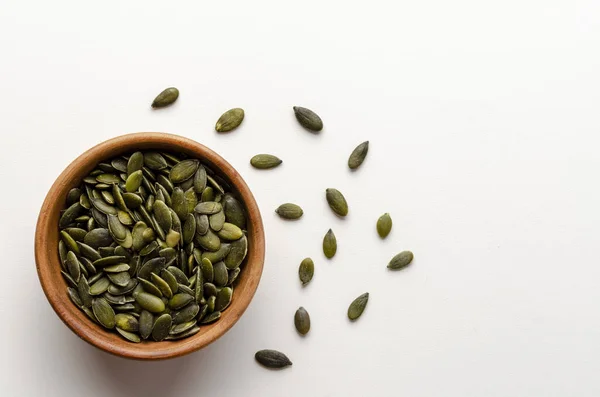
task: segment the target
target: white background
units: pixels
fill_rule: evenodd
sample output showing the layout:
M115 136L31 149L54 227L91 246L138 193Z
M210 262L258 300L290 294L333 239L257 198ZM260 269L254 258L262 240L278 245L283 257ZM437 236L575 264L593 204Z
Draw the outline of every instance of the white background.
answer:
M317 1L51 1L0 1L0 241L2 271L0 277L0 387L4 396L600 396L600 253L598 249L600 217L600 2L592 0ZM206 349L176 360L152 363L128 361L106 354L81 341L63 325L47 303L38 282L33 257L34 228L40 206L55 177L80 153L105 139L135 131L165 131L192 138L218 151L240 171L256 196L264 218L267 240L265 271L257 293L246 314L230 332ZM254 352L265 347L285 351L295 364L284 371L269 371L254 363ZM295 104L312 108L322 116L326 127L320 135L309 134L296 124L292 109ZM233 107L244 107L247 117L238 131L218 136L212 127L222 112ZM335 186L345 194L351 209L346 220L337 219L326 206L324 189ZM153 112L148 104L166 86L178 86L182 95L173 107ZM249 167L250 156L263 152L276 154L285 161L277 170L261 172ZM350 173L345 163L351 150L364 139L371 142L367 160L358 172ZM303 205L305 216L298 222L282 222L272 211L287 200ZM391 256L408 248L416 254L411 268L393 274L385 268ZM295 332L292 315L300 304L312 314L312 330L304 339ZM353 324L346 317L347 305L366 290L372 294L364 315ZM303 290L297 277L297 266L306 255L316 260L315 279ZM339 239L338 255L329 262L321 252L322 237L331 226ZM384 212L391 212L395 227L385 242L376 237L375 221Z

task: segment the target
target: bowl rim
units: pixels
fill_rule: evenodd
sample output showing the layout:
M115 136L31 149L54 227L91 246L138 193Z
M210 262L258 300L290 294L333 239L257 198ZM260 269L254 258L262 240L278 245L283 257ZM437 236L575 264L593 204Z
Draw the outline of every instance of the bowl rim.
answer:
M36 227L34 249L37 274L46 298L60 319L79 337L90 344L109 353L126 358L144 360L159 360L179 357L200 349L215 341L229 330L238 320L252 301L261 278L264 265L265 249L264 228L258 206L254 197L246 183L237 170L218 154L209 148L191 139L172 134L159 132L138 132L118 136L99 143L78 156L64 169L51 186L41 207ZM60 209L64 208L64 199L67 191L81 183L80 179L73 178L74 174L87 174L101 161L115 155L136 149L145 149L157 148L176 150L189 153L199 158L228 179L246 207L248 220L248 253L243 276L249 277L240 295L232 301L231 305L218 322L203 326L209 329L192 337L176 341L143 343L126 342L115 333L101 329L87 318L84 313L69 300L64 292L61 296L53 279L60 268L57 246L49 242L49 232L53 227L58 236L57 220ZM52 208L60 208L55 213ZM82 167L90 170L81 171Z

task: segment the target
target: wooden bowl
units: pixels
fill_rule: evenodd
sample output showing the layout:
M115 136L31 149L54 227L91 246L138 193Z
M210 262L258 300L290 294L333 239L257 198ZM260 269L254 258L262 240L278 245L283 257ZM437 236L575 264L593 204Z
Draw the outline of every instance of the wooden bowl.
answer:
M35 256L38 275L46 297L57 314L66 325L81 338L91 344L110 353L127 358L146 360L154 360L178 357L197 350L213 342L230 329L242 315L250 303L256 291L263 269L265 249L264 231L261 216L256 202L250 190L240 175L228 162L208 148L194 141L180 136L162 133L134 133L108 140L90 149L78 157L61 173L52 186L42 206L38 220L35 238ZM247 211L248 221L248 254L236 284L232 302L219 321L209 325L201 326L200 332L191 337L176 341L131 343L124 340L117 333L108 331L93 322L78 308L71 302L67 295L67 284L60 272L61 268L58 253L59 230L58 225L60 211L64 208L67 194L70 189L79 185L84 177L96 167L99 162L123 153L145 149L160 149L186 153L201 160L227 181L238 194Z

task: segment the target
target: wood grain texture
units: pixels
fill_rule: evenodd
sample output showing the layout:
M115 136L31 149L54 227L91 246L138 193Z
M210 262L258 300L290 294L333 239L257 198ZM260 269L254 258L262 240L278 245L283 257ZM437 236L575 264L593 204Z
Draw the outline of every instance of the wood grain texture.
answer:
M264 230L260 213L256 202L250 190L240 175L228 162L208 148L192 140L176 135L161 133L135 133L117 137L104 142L88 150L72 162L58 177L48 193L40 211L35 236L35 256L38 275L45 294L52 307L64 323L83 340L105 351L126 358L145 360L157 360L178 357L200 349L215 341L232 327L242 315L253 298L262 274L265 251ZM67 193L70 189L79 185L82 179L102 161L127 152L147 149L158 149L183 152L200 159L228 182L240 198L247 211L248 221L248 253L236 285L232 302L219 321L213 324L202 326L200 332L192 337L177 341L131 343L124 340L115 333L106 331L89 320L86 315L69 300L66 290L67 286L61 273L58 252L59 229L58 224L60 211L64 206Z

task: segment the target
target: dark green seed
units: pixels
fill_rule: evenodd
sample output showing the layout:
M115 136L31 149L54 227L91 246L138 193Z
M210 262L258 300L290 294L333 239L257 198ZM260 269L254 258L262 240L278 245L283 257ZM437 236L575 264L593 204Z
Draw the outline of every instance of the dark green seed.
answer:
M111 256L103 257L93 262L93 265L98 268L102 268L108 266L126 262L127 260L128 259L124 256L112 255Z
M174 294L178 292L178 282L176 278L169 270L165 269L160 274L161 278L165 280L169 286L170 290Z
M165 339L169 334L172 324L172 319L170 314L163 314L155 320L154 325L152 331L152 338L156 341L161 341Z
M142 310L140 314L139 323L139 329L140 335L143 339L147 339L151 334L154 321L153 315L147 310Z
M160 153L156 152L146 152L144 155L144 165L152 170L160 170L164 169L168 167L168 165L164 157Z
M64 230L60 232L60 235L62 240L65 244L68 249L78 254L80 253L79 248L76 241L65 231Z
M390 232L392 228L392 220L389 214L390 213L384 213L378 220L376 225L377 231L380 237L383 238L387 237Z
M191 303L186 306L182 309L173 315L173 324L179 324L183 323L188 322L195 318L199 311L200 310L199 305L195 303Z
M153 209L155 218L159 226L165 231L171 230L172 222L172 218L170 210L168 206L164 202L160 201L156 201Z
M174 310L177 310L182 308L195 299L194 298L193 296L186 293L180 293L173 295L173 296L169 301L169 307Z
M63 229L77 242L83 242L84 238L87 233L87 231L83 229L74 227Z
M246 216L243 207L239 201L230 193L226 193L222 199L222 204L227 222L234 224L240 228L245 230L246 224Z
M223 287L227 284L228 280L228 273L227 268L224 262L221 261L213 265L214 275L214 284L218 287Z
M66 202L67 206L70 206L76 203L78 203L81 195L81 190L78 188L73 188L68 192Z
M135 209L139 207L142 203L142 198L138 195L134 193L123 193L123 199L128 209Z
M213 267L211 260L207 258L202 258L201 263L199 266L200 267L202 272L203 278L206 282L212 283L214 278Z
M79 307L83 307L83 303L76 289L72 287L68 287L67 291L69 297L74 304Z
M204 285L204 297L207 298L208 298L212 296L216 296L218 292L217 288L214 284L206 282Z
M328 188L326 191L326 198L329 205L332 210L338 215L344 217L348 214L348 205L342 193L337 190L338 189Z
M204 318L201 322L201 324L208 324L214 322L219 319L220 319L221 315L221 312L215 311L217 312L213 312Z
M222 210L222 206L220 203L214 202L200 202L194 209L194 211L200 214L205 214L210 215L215 214L220 211Z
M275 211L281 218L293 220L298 219L303 215L303 211L301 207L295 204L291 203L286 203L279 206Z
M80 242L76 242L79 248L80 254L91 261L95 261L102 258L98 251L86 244Z
M296 118L301 125L305 128L311 131L318 132L323 129L323 123L320 117L315 113L311 110L303 107L295 106L293 108Z
M104 327L108 329L114 328L116 323L115 319L115 315L114 311L108 302L103 298L95 298L92 303L92 310L94 315L100 324Z
M151 294L160 298L164 297L163 296L162 291L155 285L151 282L142 278L138 278L139 282L142 286L144 290L145 291Z
M337 250L337 241L332 229L329 229L325 236L324 235L323 244L323 251L326 257L330 259L334 256Z
M69 207L65 211L60 218L59 223L59 228L65 228L70 224L74 222L74 221L79 215L83 208L79 202L76 202Z
M393 270L398 270L403 268L409 265L412 261L414 257L413 253L410 251L403 251L392 258L389 263L387 267Z
M201 195L201 202L210 202L214 201L215 196L213 187L207 186L204 190Z
M127 271L122 271L124 272L114 273L107 273L107 276L112 283L118 285L116 286L125 287L130 284L129 283L131 279L131 277Z
M305 285L311 281L314 275L314 263L312 259L310 258L305 258L301 263L299 269L299 276L300 280L302 283L302 285Z
M151 273L151 280L153 284L159 288L163 295L164 296L169 299L173 296L173 294L168 283L163 279L155 273Z
M97 210L106 215L117 215L117 212L118 213L116 208L106 203L106 202L99 198L90 198L90 201L93 207Z
M274 168L278 166L282 163L282 160L277 157L273 155L267 154L258 154L251 158L250 163L254 168L261 169L269 169Z
M189 337L194 335L200 331L200 327L196 326L194 326L185 332L175 335L170 335L165 338L165 340L177 340Z
M137 318L130 314L124 313L120 313L115 315L115 319L116 327L129 332L138 332L139 328L139 323Z
M198 170L199 164L198 160L184 160L175 165L171 170L169 175L170 179L174 184L178 184L192 177L196 172Z
M179 95L179 90L174 87L169 87L162 91L154 100L151 106L154 108L160 108L168 106L176 101Z
M350 169L356 169L362 164L364 160L367 155L369 146L369 141L365 141L356 147L351 154L348 160L348 165Z
M155 313L162 313L165 309L165 305L163 301L158 297L149 293L144 292L140 292L134 296L137 303L144 309L150 312Z
M355 320L359 318L363 312L368 302L369 297L369 293L364 293L355 299L350 305L348 309L348 318L351 320Z
M204 166L200 165L194 177L193 187L195 192L198 194L202 193L206 187L207 181L207 175L206 170Z
M239 240L232 242L229 246L229 250L227 254L223 260L228 269L233 269L239 267L245 258L247 254L248 243L247 242L247 238L244 234Z
M268 368L272 368L277 369L287 367L293 364L285 354L275 350L269 350L267 349L256 352L255 357L256 361L262 365Z
M135 343L137 343L141 342L141 341L140 337L136 334L122 329L117 327L116 330L123 338L129 341Z
M106 247L113 243L113 239L108 230L104 228L97 228L88 232L84 238L83 242L92 248L97 249L100 247Z
M239 126L242 122L244 118L244 110L240 108L234 108L229 110L222 115L217 122L214 129L218 132L227 132L231 131Z
M81 276L78 283L78 293L84 306L87 307L91 307L92 303L92 297L90 293L90 287L87 280L84 276Z
M307 311L301 306L296 312L294 318L294 323L297 330L301 335L305 335L309 332L311 323L310 322L310 317Z
M216 297L214 310L220 312L224 310L228 307L231 302L232 299L233 289L229 287L224 287L226 288L222 288L217 294Z
M90 286L90 290L89 293L94 296L96 295L100 295L107 291L110 285L110 281L106 277L102 277L97 281Z
M78 283L81 274L80 265L78 260L74 252L73 251L69 251L67 255L66 263L66 267L71 277L75 282L76 283Z

